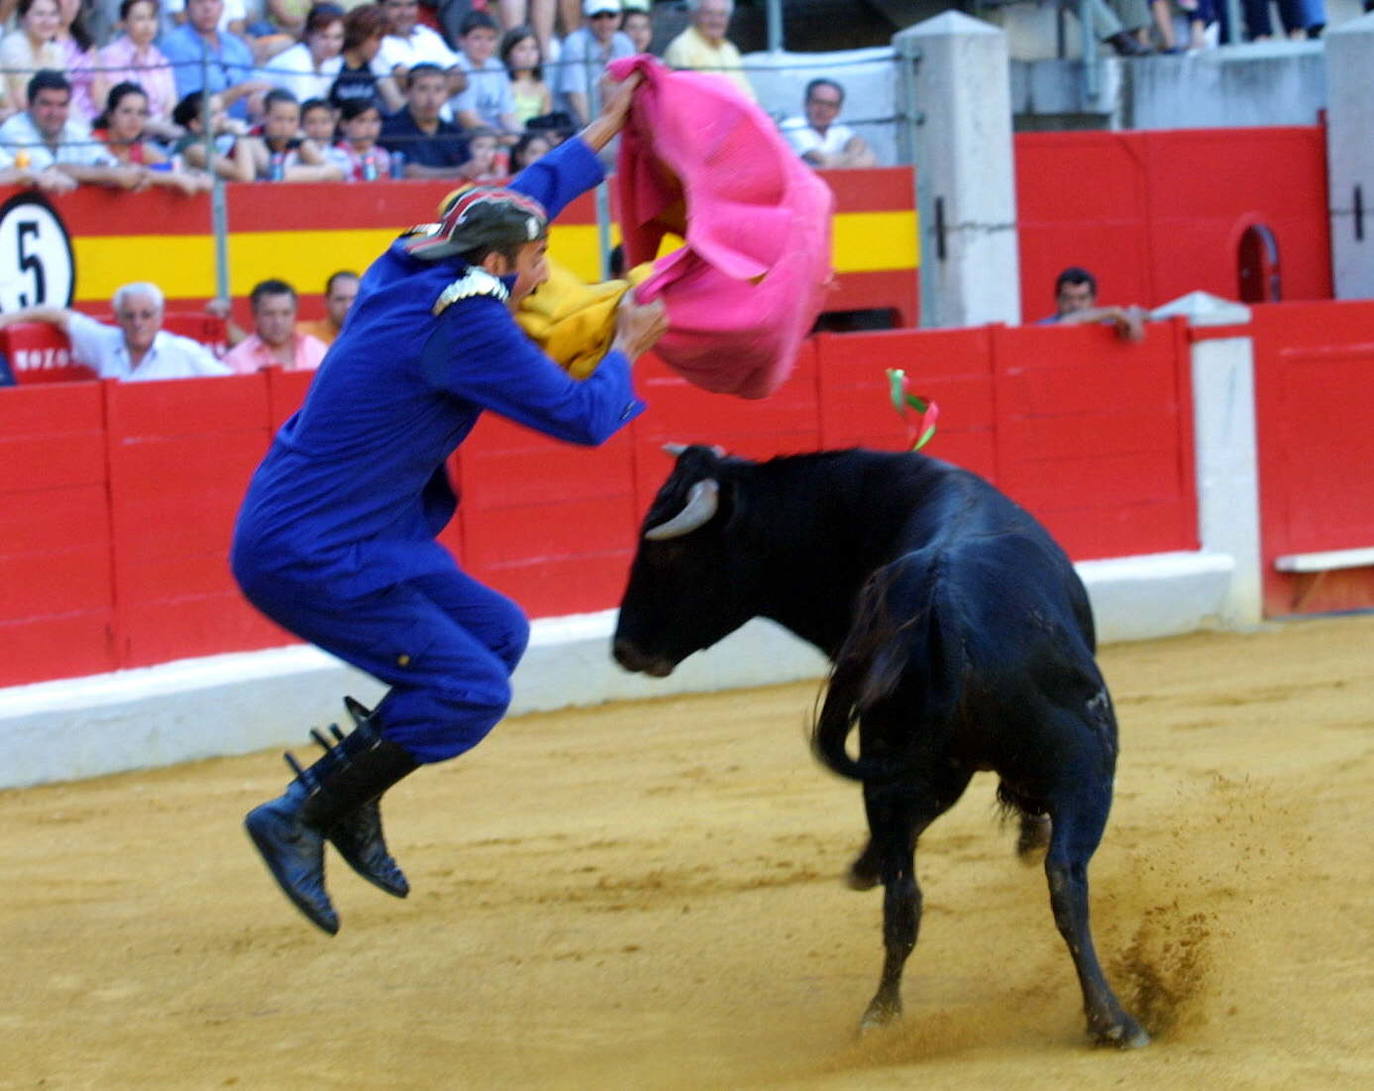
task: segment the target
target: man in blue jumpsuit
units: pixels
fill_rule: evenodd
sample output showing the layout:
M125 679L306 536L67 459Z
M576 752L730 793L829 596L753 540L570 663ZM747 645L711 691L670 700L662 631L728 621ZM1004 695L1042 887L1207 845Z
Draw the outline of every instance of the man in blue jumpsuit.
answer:
M305 770L288 755L296 776L282 796L251 810L244 824L281 889L312 922L333 935L339 924L323 882L324 843L329 840L359 875L398 897L409 890L382 837L379 796L420 765L452 758L476 745L503 716L510 699L510 677L526 646L529 624L515 603L464 574L436 537L457 509L444 464L485 408L564 441L600 445L643 410L629 379L632 359L652 346L667 326L661 303L639 306L627 297L619 310L613 346L589 378L574 381L521 332L512 315L514 304L546 279L547 221L603 177L596 154L623 125L637 75L611 89L601 115L581 133L518 175L507 189L479 188L461 196L442 219L394 242L362 277L359 294L301 409L284 424L252 481L236 525L231 560L235 578L254 605L290 631L384 681L391 687L374 712L349 701L356 728L333 745L315 732L326 753Z

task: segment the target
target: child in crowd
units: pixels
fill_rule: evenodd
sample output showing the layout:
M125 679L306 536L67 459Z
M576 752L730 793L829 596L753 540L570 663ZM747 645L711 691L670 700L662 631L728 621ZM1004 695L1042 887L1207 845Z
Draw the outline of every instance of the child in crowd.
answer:
M530 118L548 113L552 107L552 93L542 74L541 57L536 36L530 26L519 26L508 30L501 40L499 56L509 75L516 119L518 125L522 130Z
M513 144L521 127L516 119L512 85L505 66L495 56L498 40L497 23L486 11L472 11L462 19L459 61L467 76L467 88L450 101L454 118L464 129L489 128L495 131L503 142Z
M300 182L342 180L343 173L338 165L329 162L320 146L300 135L300 105L290 92L277 88L266 95L264 101L264 115L260 136L248 137L254 164L254 177L259 180Z
M341 153L345 179L351 181L372 181L390 177L391 165L389 152L377 143L381 130L381 113L376 103L349 99L340 106L340 129L342 137L335 146L334 152Z
M212 183L209 175L201 171L175 169L176 165L154 145L145 140L145 126L149 112L147 94L135 83L125 82L116 85L108 94L106 108L94 122L93 135L103 142L108 152L122 165L148 166L147 183L156 186L177 189L186 194L193 194L211 188Z
M536 131L526 131L519 139L512 149L510 171L513 175L536 161L551 150L552 145L545 135Z
M476 182L490 182L506 178L508 174L506 156L501 149L497 132L488 128L478 128L468 132L468 144L470 160L465 169L465 176Z
M209 100L209 127L213 140L209 170L227 181L252 181L254 176L254 162L245 123L226 114L220 95L212 94ZM194 91L182 98L173 111L172 121L186 132L173 146L173 160L179 158L189 168L207 170L204 91Z

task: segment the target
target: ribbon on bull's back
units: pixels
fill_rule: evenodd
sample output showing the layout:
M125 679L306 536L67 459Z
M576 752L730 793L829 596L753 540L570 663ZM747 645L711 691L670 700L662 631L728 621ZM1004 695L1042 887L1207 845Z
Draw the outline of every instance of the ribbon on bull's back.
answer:
M756 399L772 393L792 372L801 343L814 324L832 279L830 234L834 200L828 186L789 148L768 116L719 75L667 69L652 57L641 55L612 62L608 69L616 80L641 72L628 125L622 130L616 178L619 217L628 265L653 261L653 272L636 290L637 301L665 300L669 326L654 352L669 366L705 390ZM684 247L655 260L665 234L681 235Z
M912 452L921 450L935 434L939 411L938 405L929 398L911 393L908 384L908 377L903 369L887 369L886 373L889 383L889 397L894 408L907 426L908 440ZM914 424L908 416L908 409L918 412L920 416Z

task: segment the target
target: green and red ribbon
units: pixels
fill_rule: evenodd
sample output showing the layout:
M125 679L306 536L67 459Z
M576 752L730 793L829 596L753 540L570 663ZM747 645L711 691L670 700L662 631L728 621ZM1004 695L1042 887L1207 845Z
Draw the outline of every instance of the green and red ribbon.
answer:
M906 423L912 451L918 451L926 445L936 432L936 424L939 414L938 405L930 399L910 392L906 372L901 369L887 369L886 374L889 381L890 397L893 407ZM908 410L914 410L921 415L914 423L908 416Z

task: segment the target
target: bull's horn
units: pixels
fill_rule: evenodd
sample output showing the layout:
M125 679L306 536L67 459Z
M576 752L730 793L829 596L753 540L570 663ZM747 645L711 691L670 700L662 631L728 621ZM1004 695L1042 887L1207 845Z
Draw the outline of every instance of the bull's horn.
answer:
M708 478L699 481L693 485L683 509L670 519L645 531L644 536L647 540L660 541L680 537L685 535L709 522L717 512L719 487L717 481Z
M675 442L668 442L663 444L661 449L667 454L672 457L677 458L688 449L688 445ZM720 445L711 445L709 449L720 459L726 458L728 453L724 447Z

